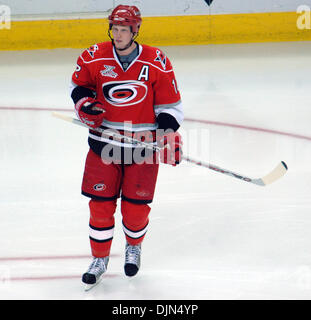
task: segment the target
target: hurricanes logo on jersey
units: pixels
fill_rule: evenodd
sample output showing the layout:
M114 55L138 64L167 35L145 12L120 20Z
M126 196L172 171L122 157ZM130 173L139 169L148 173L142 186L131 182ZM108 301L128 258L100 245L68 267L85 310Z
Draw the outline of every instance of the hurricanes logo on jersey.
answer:
M133 81L116 81L112 82L104 83L102 88L103 90L103 94L107 102L117 107L122 107L134 105L139 103L145 99L148 90L146 85L143 82L131 80Z
M103 183L99 183L95 185L94 184L93 189L96 191L104 191L106 189L106 185Z

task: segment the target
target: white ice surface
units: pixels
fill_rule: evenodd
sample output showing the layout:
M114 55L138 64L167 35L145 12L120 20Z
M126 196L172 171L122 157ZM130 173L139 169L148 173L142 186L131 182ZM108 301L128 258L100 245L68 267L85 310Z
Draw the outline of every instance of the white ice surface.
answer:
M289 171L282 179L267 187L260 187L199 167L183 163L175 168L161 164L157 187L150 217L150 226L143 245L141 270L135 278L129 280L123 273L124 237L121 225L121 211L116 212L116 229L108 272L102 283L89 292L84 292L79 278L91 262L88 235L88 199L79 194L87 147L87 130L51 117L50 111L0 109L0 299L291 299L310 299L311 295L311 125L311 42L306 42L178 47L163 48L172 61L184 103L186 117L267 129L306 136L306 139L238 128L185 122L182 129L185 139L185 149L192 155L228 169L256 178L265 175L282 159L289 165ZM0 107L73 108L68 92L68 85L80 50L63 49L15 52L0 52ZM198 151L195 142L198 133L207 136L204 153Z

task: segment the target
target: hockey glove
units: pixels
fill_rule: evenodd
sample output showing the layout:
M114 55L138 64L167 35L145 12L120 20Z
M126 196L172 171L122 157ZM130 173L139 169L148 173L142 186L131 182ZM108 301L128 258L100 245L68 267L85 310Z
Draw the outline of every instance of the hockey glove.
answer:
M158 146L161 148L160 153L160 161L163 163L169 164L175 166L181 162L182 160L182 146L183 144L181 135L177 132L171 132L167 133L164 133L164 135L160 135L157 140Z
M77 102L75 106L75 110L78 117L81 121L87 125L92 128L96 128L100 126L105 116L105 111L102 103L90 97L84 97Z

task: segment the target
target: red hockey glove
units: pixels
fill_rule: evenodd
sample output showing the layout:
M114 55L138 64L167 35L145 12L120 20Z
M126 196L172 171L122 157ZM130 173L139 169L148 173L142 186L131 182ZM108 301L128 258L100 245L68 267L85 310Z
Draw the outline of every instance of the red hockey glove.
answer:
M77 102L75 106L76 113L80 120L87 125L92 128L96 128L100 126L104 118L105 111L102 103L90 97L84 97Z
M170 132L168 133L164 133L164 135L159 136L157 140L158 144L159 147L163 149L160 150L160 161L163 163L169 164L175 166L181 162L182 160L182 146L183 144L181 135L177 132Z

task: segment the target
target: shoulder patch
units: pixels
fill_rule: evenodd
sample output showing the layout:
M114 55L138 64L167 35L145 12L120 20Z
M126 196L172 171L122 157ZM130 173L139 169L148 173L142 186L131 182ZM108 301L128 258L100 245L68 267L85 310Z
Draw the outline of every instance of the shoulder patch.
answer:
M167 58L165 54L158 49L156 51L156 59L155 57L154 62L159 62L164 70L166 70L167 64Z
M91 57L93 59L96 52L97 50L98 52L99 48L97 44L96 44L94 45L93 45L87 49L87 51Z
M99 58L108 56L109 57L111 56L112 58L111 42L103 42L101 43L95 44L89 47L88 49L84 50L81 56L85 62L91 62L91 61Z
M143 49L142 54L139 58L140 62L148 64L162 72L168 73L169 72L173 71L173 69L170 60L162 50L156 47L152 47L147 45L142 45Z

